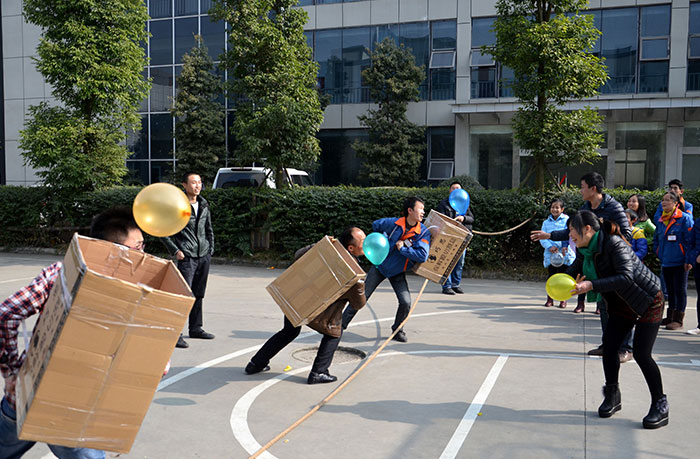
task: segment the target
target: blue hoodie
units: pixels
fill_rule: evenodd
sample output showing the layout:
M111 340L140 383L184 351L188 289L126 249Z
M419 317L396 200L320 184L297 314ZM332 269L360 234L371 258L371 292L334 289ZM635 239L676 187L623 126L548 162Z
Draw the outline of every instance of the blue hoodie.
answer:
M566 230L569 218L568 215L562 213L556 220L551 214L549 216L542 224L541 230L548 233L558 230ZM548 267L551 263L551 256L552 254L549 249L554 246L560 250L565 247L569 248L569 241L554 241L547 239L538 241L544 248L544 259L543 261L544 267ZM564 260L564 264L568 266L572 264L576 258L576 254L575 250L567 250Z
M388 278L392 277L411 268L416 263L421 263L427 261L429 253L431 237L431 233L423 224L419 223L414 227L407 231L406 228L406 217L399 218L385 218L374 221L372 227L374 232L384 233L387 237L389 241L390 251L383 263L377 267L381 274ZM400 240L405 240L405 245L398 251L395 244Z
M690 235L689 246L687 252L687 256L686 263L690 264L694 266L697 262L697 258L700 254L700 218L695 220L693 228Z
M656 254L661 262L661 267L672 267L684 265L687 257L691 251L690 243L693 227L693 222L691 217L687 213L678 211L679 216L671 218L667 226L659 220L657 223L654 238L654 249Z

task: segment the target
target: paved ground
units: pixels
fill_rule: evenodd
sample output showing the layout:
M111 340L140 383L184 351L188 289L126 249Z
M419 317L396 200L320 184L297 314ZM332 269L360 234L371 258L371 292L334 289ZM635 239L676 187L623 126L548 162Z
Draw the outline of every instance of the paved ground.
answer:
M599 419L596 410L601 401L602 365L599 358L584 358L585 351L600 343L600 325L590 306L584 315L542 306L545 294L541 283L465 280L466 295L447 297L436 284L429 284L407 327L409 343L393 343L335 398L274 447L266 457L289 458L333 457L338 458L513 458L697 457L700 446L698 412L700 405L700 338L662 329L653 352L661 367L671 409L670 426L654 431L641 429L641 420L649 408L649 395L639 368L633 362L623 365L621 372L623 410L609 419ZM339 354L330 371L341 379L337 384L307 386L308 363L301 360L314 353L303 351L318 344L320 335L306 328L298 339L271 362L272 371L248 377L242 370L254 351L282 325L282 314L263 287L279 274L279 270L217 265L212 268L205 306L205 329L218 335L214 341L190 340L191 348L174 350L171 373L163 380L133 448L128 458L243 458L251 454L308 411L360 365L360 360L342 362ZM388 282L382 285L346 332L341 345L371 353L388 334L395 310L395 298ZM25 284L55 257L30 255L0 254L0 294L3 298ZM695 292L690 292L686 328L696 325ZM37 445L25 458L49 458L46 446ZM424 280L412 275L409 281L414 298Z

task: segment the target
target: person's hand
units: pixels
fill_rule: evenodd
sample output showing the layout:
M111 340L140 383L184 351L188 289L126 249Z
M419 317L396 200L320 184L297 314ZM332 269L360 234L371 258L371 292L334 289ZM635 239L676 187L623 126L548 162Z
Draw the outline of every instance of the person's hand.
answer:
M568 248L569 247L564 247L562 248L562 252L565 256L566 255Z
M396 246L397 250L400 250L404 245L404 241L400 240L398 242L397 240Z
M556 253L558 252L558 248L555 246L553 246L549 248L549 251L552 253Z
M530 237L532 241L537 241L547 239L549 239L551 235L550 234L540 230L534 230L536 231L531 231L531 233Z
M460 215L455 218L456 221L460 222L460 223L464 221L464 216Z
M7 395L14 396L16 388L16 381L17 375L16 374L10 376L5 379L5 391Z
M574 289L570 292L575 295L578 295L589 292L593 289L592 282L585 280L585 276L578 274L575 280L576 283Z
M691 264L687 264L686 262L685 267L685 271L690 271L690 270L693 266Z
M178 250L175 255L176 259L179 260L183 260L185 257L184 253L180 250Z

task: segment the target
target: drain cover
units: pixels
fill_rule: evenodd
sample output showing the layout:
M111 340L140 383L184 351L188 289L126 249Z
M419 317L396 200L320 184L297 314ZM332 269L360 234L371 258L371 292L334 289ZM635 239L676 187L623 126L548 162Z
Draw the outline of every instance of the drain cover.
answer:
M367 354L360 350L353 348L341 346L337 348L333 358L333 363L345 363L362 360L362 359L366 358ZM318 350L318 346L311 347L307 347L296 350L292 354L293 358L302 362L311 363L315 360Z

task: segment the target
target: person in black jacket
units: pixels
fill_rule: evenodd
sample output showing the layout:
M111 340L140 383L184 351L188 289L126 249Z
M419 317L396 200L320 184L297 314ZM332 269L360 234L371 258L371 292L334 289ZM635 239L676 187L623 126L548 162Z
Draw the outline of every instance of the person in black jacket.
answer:
M186 226L178 233L172 236L161 238L169 253L176 258L178 268L192 290L196 300L189 314L189 338L214 339L214 335L203 330L203 317L202 304L206 289L209 269L214 248L214 237L209 206L207 201L201 196L202 183L200 175L193 172L188 172L183 175L182 185L189 200L192 210L190 219ZM176 346L180 348L188 348L188 344L181 335Z
M603 367L605 376L604 399L598 410L599 417L608 418L621 409L621 396L619 388L619 365L618 350L626 335L636 326L634 337L634 358L643 373L651 395L651 407L643 422L644 428L654 429L668 424L669 412L667 398L663 391L661 373L652 356L652 349L656 339L663 312L664 301L659 279L635 254L628 243L620 236L619 229L614 222L605 221L601 224L597 216L589 211L579 211L569 221L571 237L577 248L577 257L566 273L576 277L576 284L572 293L603 297L608 305L609 321L603 335Z
M580 210L587 210L593 212L601 221L608 220L616 224L625 240L630 241L632 237L632 231L622 205L611 196L603 193L604 181L603 177L597 172L590 172L581 177L581 183L580 190L584 203ZM569 229L554 231L550 234L542 231L531 231L531 239L535 241L550 239L556 241L565 241L569 239ZM619 359L623 363L632 359L632 333L630 333L623 342L619 351ZM608 321L608 314L605 302L601 300L597 304L596 312L600 314L601 326L604 334ZM602 345L589 351L587 355L602 355L603 349Z
M463 251L461 256L452 272L443 285L443 293L448 295L463 294L464 292L460 285L465 255L465 251ZM456 220L471 231L474 223L474 216L469 206L465 215L457 215L457 212L450 206L449 197L440 202L436 210L440 213ZM456 181L451 183L450 188L450 193L457 189L463 188L460 183Z

